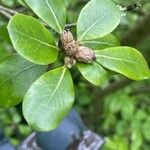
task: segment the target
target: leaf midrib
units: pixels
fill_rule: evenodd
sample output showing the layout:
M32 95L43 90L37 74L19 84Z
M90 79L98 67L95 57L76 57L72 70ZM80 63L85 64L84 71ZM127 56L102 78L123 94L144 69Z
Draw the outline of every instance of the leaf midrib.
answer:
M53 92L50 98L48 99L50 99L54 96L60 85L62 81L66 71L66 70L65 66L64 68L61 75L59 80L54 91Z
M98 23L105 17L111 12L109 12L107 13L96 21L94 21L96 22L92 24L80 37L79 40L80 42L86 34L87 33Z
M110 59L115 60L122 61L134 64L139 65L145 68L145 65L141 65L140 63L133 62L133 61L121 58L108 56L104 55L97 54L98 57L101 57Z
M61 34L62 30L59 23L57 16L56 16L54 11L51 6L48 0L46 0L46 2L48 5L48 6L50 9L55 20L57 25L60 32Z
M113 46L115 45L107 42L100 41L96 41L90 40L92 41L84 41L80 43L85 44L101 44L106 45Z
M12 27L10 27L12 31L13 29L13 31L18 33L33 40L47 46L52 48L56 49L58 48L54 46L45 42L33 37L21 32L16 30Z
M0 87L8 81L13 78L26 71L27 70L28 70L34 67L35 66L37 65L35 64L31 66L26 68L19 72L18 72L7 79L0 83Z
M51 96L49 98L49 100L52 99L52 98L55 94L59 87L61 83L63 78L66 71L66 68L64 68L61 75L59 80L57 84L55 89L54 90L52 94L49 93L44 95L40 97L37 98L40 99L47 96Z

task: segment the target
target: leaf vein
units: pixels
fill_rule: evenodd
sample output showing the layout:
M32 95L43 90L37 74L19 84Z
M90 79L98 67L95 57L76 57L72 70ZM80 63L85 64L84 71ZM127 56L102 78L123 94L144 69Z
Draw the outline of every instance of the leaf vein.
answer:
M104 16L103 16L100 18L94 23L83 33L79 39L82 39L86 34L87 33L98 23L105 17L111 12L106 13Z
M16 30L12 28L11 27L12 30L22 35L31 39L40 43L49 47L51 47L55 49L58 49L56 47L52 45L38 39L30 36L21 32Z
M33 68L33 67L37 65L35 64L31 66L26 68L19 72L13 75L7 79L0 83L0 88L1 86L2 85L11 79L24 72L29 69Z
M60 31L61 33L62 31L62 30L59 23L58 19L54 12L54 11L51 6L49 2L47 1L49 0L46 0L46 2L48 5L48 6L50 9L53 15L57 25Z
M98 55L96 56L101 57L115 60L127 62L134 64L143 66L144 67L146 66L139 63L134 62L134 61L121 58L114 57L103 55Z

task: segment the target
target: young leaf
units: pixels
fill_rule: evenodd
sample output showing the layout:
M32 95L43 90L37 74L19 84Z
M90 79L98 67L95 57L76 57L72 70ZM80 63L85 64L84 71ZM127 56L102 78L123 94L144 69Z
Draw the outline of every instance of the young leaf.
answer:
M0 108L7 108L13 106L14 106L20 102L21 102L27 90L30 86L41 74L45 72L47 67L45 66L39 66L31 63L23 58L17 54L13 54L4 59L0 64Z
M97 86L101 85L103 83L107 80L108 80L109 76L108 72L98 63L96 62L94 62L90 64L82 63L78 63L78 68L81 73L85 78L86 79L93 84Z
M11 40L16 51L25 58L34 63L44 65L54 62L57 59L58 51L56 47L56 45L52 37L46 28L35 19L32 17L21 14L17 14L11 19L8 25L8 29Z
M64 3L63 4L62 0L37 0L39 1L35 0L24 0L26 3L35 13L36 14L43 20L51 27L57 31L58 33L62 33L62 32L64 29L66 21L66 9Z
M90 40L82 41L81 44L82 44L89 47L93 49L97 49L98 50L110 47L120 46L120 43L119 42L114 35L110 34L108 35L107 35L101 38Z
M66 67L60 67L62 68L55 69L50 71L46 73L37 80L30 88L26 94L26 95L23 102L23 110L24 116L30 126L34 129L38 131L47 131L55 129L67 114L70 110L73 104L75 95L74 93L74 89L72 80L71 76L69 72Z
M150 71L146 62L144 58L140 52L133 48L129 47L112 47L114 48L109 48L98 51L94 51L96 52L97 61L105 67L111 70L122 74L134 80L138 80L150 78Z
M82 10L79 16L77 24L77 33L78 41L81 41L94 39L102 37L108 34L114 30L118 25L120 21L121 17L121 13L122 14L118 7L110 0L91 0Z

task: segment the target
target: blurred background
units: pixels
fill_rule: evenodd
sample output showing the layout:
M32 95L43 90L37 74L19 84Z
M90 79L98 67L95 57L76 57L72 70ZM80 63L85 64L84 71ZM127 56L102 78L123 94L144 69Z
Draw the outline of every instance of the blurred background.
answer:
M72 68L72 75L73 75L76 92L76 101L74 106L79 113L87 127L96 133L106 138L106 142L102 150L150 150L150 80L140 81L132 81L124 77L119 75L115 75L112 77L100 87L96 87L91 84L84 79L76 68ZM121 44L131 46L137 48L145 57L148 63L150 64L150 0L139 0L138 3L141 4L141 7L128 12L127 12L125 17L123 17L119 26L113 33ZM5 136L15 145L19 145L23 139L27 137L33 131L28 126L22 116L21 103L15 107L8 109L0 109L0 128L4 130ZM67 23L76 23L79 15L80 11L83 7L89 0L63 0L66 5L68 10L68 14ZM9 16L6 16L0 13L0 50L1 54L3 49L14 52L14 50L11 44L7 31L6 27L9 20ZM20 0L0 0L0 4L9 8L25 14L34 15L28 8L24 7L17 2ZM117 4L123 6L127 6L133 3L133 0L114 0ZM72 31L75 32L75 28L72 28Z

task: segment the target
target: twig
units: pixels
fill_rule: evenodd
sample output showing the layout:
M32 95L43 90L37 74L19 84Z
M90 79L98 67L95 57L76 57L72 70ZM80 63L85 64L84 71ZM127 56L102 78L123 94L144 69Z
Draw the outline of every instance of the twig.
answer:
M23 9L16 11L8 8L1 5L0 6L0 11L3 15L9 19L12 17L11 14L14 15L17 13L23 10L24 12L24 8L21 8ZM65 28L71 28L76 26L76 23L73 23L65 25ZM46 23L42 22L44 25L45 26L48 28L50 28ZM26 9L26 8L25 7L25 9Z
M133 82L132 80L126 78L124 79L123 79L119 81L115 82L111 84L100 92L101 91L97 91L97 94L102 95L100 96L101 98L106 96L117 91L118 89L122 89Z
M70 23L72 24L67 24L65 25L65 29L69 29L73 27L76 27L76 23ZM47 28L51 29L51 27L47 24L45 22L41 21L42 24Z
M142 6L137 2L135 2L131 4L126 7L124 7L124 11L131 11L135 9L136 8L138 8Z
M145 93L149 94L150 92L150 86L144 86L140 87L136 89L131 93L130 92L130 96L134 95L145 94Z
M23 12L27 10L29 10L25 7L19 7L21 8L17 8L16 11L19 12Z
M114 81L116 82L112 83L107 87L103 89L97 88L89 87L90 92L94 95L93 100L92 98L93 106L94 108L92 112L90 112L90 113L87 120L85 120L88 125L92 127L93 124L95 124L95 131L98 131L97 125L98 127L99 123L99 122L101 118L101 110L102 110L101 108L102 100L104 100L104 98L110 94L111 94L119 90L119 89L123 89L124 88L133 82L133 81L130 80L126 78L123 79L119 81Z
M67 24L65 25L65 29L72 28L72 27L76 27L76 23L70 23L72 24Z
M0 10L0 13L8 19L9 19L13 16L5 11L1 10Z
M124 37L123 35L122 42L121 41L122 45L137 46L138 43L142 41L142 39L143 39L149 35L150 35L150 29L149 31L150 23L150 13L146 14L145 14L143 18L137 23L139 24L136 24Z
M134 10L130 12L136 14L140 16L141 16L145 15L145 12L141 10Z
M13 15L17 13L17 11L10 9L1 5L0 6L0 10L4 11Z

